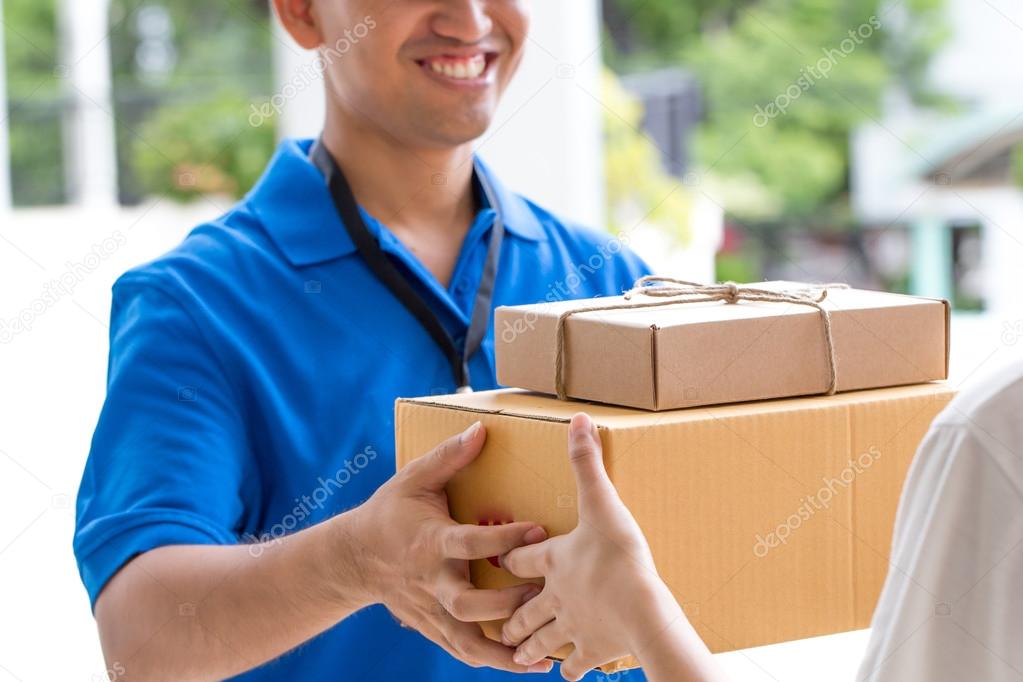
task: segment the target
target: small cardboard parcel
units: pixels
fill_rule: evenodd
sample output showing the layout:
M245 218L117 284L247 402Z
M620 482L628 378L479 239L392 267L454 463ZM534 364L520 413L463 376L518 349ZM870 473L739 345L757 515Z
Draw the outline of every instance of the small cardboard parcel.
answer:
M498 383L556 395L560 376L564 397L656 410L826 393L833 387L839 392L947 379L949 304L944 300L873 291L785 282L765 282L752 285L733 285L740 299L730 304L722 300L695 302L682 299L705 298L700 291L724 292L729 284L704 287L637 287L624 296L501 307L495 311L496 370ZM655 298L657 288L696 294ZM744 300L742 296L765 298L768 291L779 300ZM560 344L562 357L560 372L556 355ZM558 344L558 325L563 325L562 342ZM825 326L820 307L830 314ZM819 302L814 294L826 294Z
M867 627L886 574L895 512L908 466L929 424L954 394L946 385L934 383L821 396L659 412L563 401L515 389L399 400L396 404L396 439L398 468L480 419L488 436L481 457L453 479L447 489L451 514L458 522L488 525L526 519L543 525L551 535L568 533L577 523L574 481L567 457L568 422L573 413L585 409L598 425L607 472L648 538L660 573L711 650L719 652ZM522 582L486 560L471 562L471 578L478 587L496 588ZM630 658L604 666L606 672L634 666ZM501 622L482 623L486 635L496 638Z

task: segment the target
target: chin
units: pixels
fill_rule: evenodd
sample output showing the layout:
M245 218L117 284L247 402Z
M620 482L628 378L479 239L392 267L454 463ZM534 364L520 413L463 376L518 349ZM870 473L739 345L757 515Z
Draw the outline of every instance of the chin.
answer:
M493 120L493 112L463 112L456 116L440 116L433 119L434 125L419 126L424 137L432 140L440 146L460 146L476 140L485 134Z

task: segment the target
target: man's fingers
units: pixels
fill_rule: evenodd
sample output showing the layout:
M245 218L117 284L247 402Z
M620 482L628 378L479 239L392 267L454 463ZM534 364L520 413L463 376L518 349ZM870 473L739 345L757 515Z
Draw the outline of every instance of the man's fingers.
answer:
M532 544L520 547L500 556L500 566L519 578L533 578L544 577L548 574L550 567L550 554L551 544L555 540L550 540L537 544Z
M539 672L547 672L552 668L544 662L535 666L517 664L513 659L514 650L485 637L478 624L457 621L448 614L442 614L436 623L450 646L449 652L458 659L474 667L489 667L516 673Z
M518 547L542 541L547 537L543 528L527 522L519 522L496 526L476 526L465 524L453 524L442 529L441 534L441 551L446 558L467 560L480 559L500 556Z
M569 433L569 456L576 482L580 508L584 507L590 502L595 502L607 495L616 495L613 485L608 477L603 463L602 448L597 429L587 414L578 412L572 417Z
M441 443L428 453L412 462L406 467L407 475L419 487L434 490L441 490L455 474L474 460L479 454L485 441L485 430L478 420L460 434L451 437Z
M517 646L555 618L554 608L549 591L544 591L526 602L518 608L502 628L502 642L509 646Z
M527 584L501 589L477 589L465 580L452 574L444 578L438 588L437 599L456 620L473 623L507 618L513 615L516 610L540 593L540 587L532 584Z
M569 636L564 632L559 623L555 620L542 627L516 649L513 660L518 664L528 666L539 662L549 656L554 655L557 651L570 642Z

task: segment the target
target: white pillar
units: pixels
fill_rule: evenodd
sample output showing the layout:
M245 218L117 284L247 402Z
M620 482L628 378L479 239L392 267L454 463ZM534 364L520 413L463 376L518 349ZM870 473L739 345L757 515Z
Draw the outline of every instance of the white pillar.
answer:
M1019 293L1023 288L1023 271L1020 267L1023 256L1023 196L1016 189L989 192L979 199L971 196L970 200L974 205L982 207L982 212L978 217L982 224L984 295L988 312L997 319L1013 321L1023 318L1023 302Z
M9 119L8 107L6 93L6 72L5 55L4 32L0 29L0 214L9 210L12 204L10 176ZM0 19L3 15L3 0L0 0Z
M61 61L57 73L65 78L65 92L69 99L69 109L65 119L65 171L71 202L81 205L111 205L117 203L117 173L115 128L113 114L109 24L109 0L86 2L82 0L61 0L59 7L59 37L61 49Z
M600 17L597 0L558 0L532 3L532 28L522 66L504 99L497 119L480 142L480 153L511 188L561 216L595 227L605 226L601 88Z
M304 50L295 43L276 19L273 28L276 38L273 43L275 80L275 93L269 104L284 103L283 108L277 114L277 134L279 138L290 137L313 137L319 134L324 122L325 110L324 85L320 72L312 66L319 54L314 50Z

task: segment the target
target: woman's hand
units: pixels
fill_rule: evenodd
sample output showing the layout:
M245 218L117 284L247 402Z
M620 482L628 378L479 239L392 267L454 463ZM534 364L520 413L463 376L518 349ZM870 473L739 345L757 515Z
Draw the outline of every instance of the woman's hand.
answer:
M564 679L579 680L588 670L629 654L638 657L650 680L719 680L711 655L688 622L679 605L657 573L650 549L636 521L622 502L605 471L598 431L586 414L575 414L570 425L569 454L576 482L579 509L577 526L571 533L511 551L501 558L502 566L520 578L545 577L544 591L520 607L505 625L502 633L505 645L517 646L514 660L521 665L535 664L570 642L575 650L560 666Z

